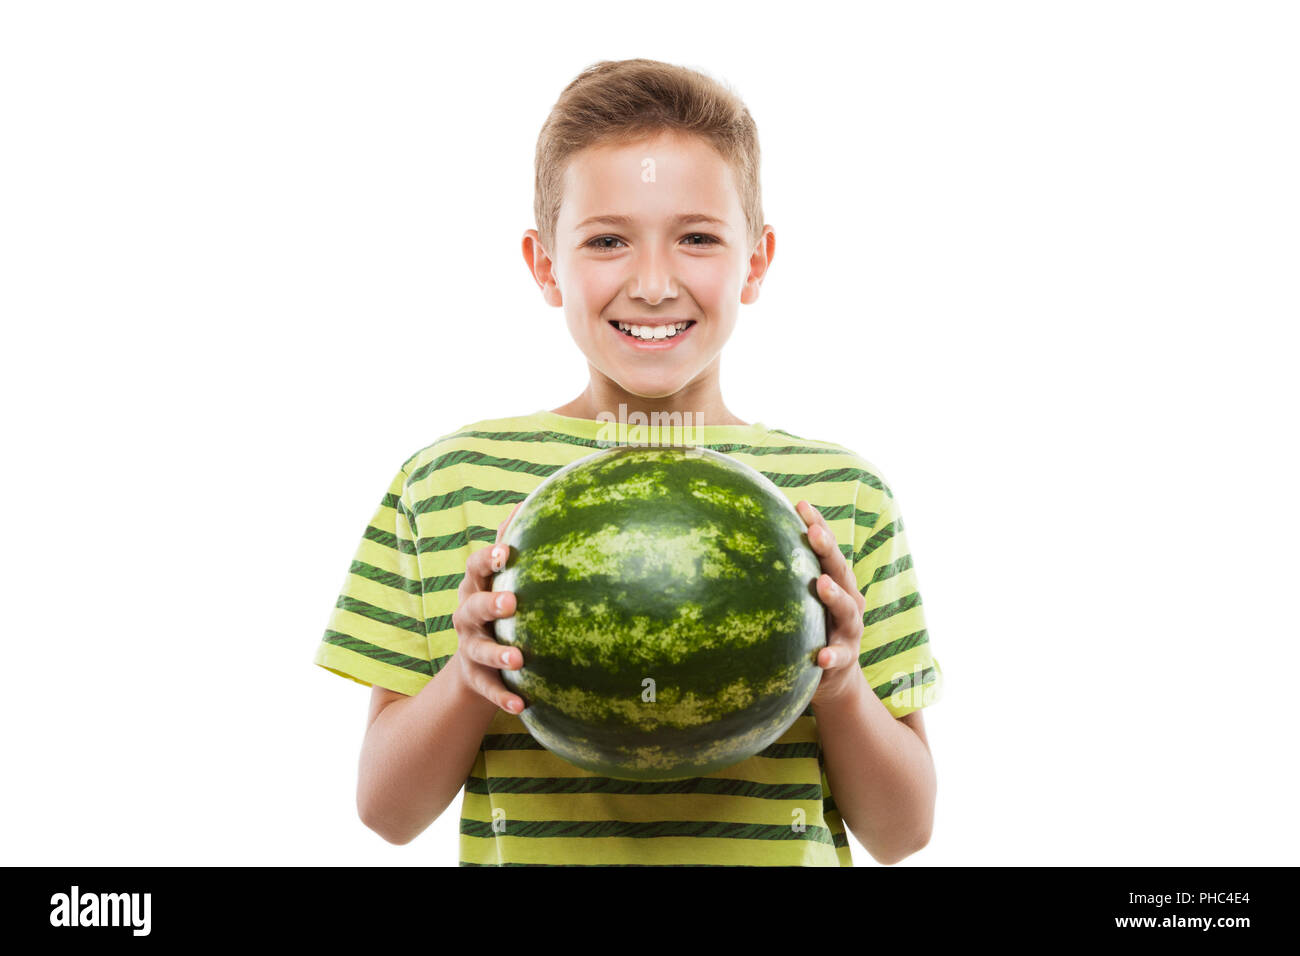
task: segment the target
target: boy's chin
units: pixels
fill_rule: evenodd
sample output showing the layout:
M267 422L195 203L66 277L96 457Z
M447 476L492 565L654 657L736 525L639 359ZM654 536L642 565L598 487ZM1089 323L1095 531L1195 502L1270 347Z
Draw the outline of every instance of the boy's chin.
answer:
M689 376L675 375L639 375L634 373L620 374L616 367L609 377L620 390L626 394L627 400L658 401L668 400L682 392L689 383Z
M615 378L615 383L631 397L636 399L657 400L670 398L681 392L687 384L686 380L659 378L652 379L634 376L626 376L621 378Z

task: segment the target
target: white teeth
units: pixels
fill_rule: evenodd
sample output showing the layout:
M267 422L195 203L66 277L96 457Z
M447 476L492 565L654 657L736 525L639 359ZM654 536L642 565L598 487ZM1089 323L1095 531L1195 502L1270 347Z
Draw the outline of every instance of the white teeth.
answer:
M628 324L620 321L617 325L619 329L643 340L652 340L673 337L688 326L689 322L679 322L672 325L649 326Z

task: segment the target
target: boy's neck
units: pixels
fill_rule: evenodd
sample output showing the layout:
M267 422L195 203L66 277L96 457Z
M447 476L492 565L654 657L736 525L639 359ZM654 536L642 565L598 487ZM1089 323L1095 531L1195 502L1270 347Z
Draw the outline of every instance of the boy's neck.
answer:
M615 416L625 418L639 412L645 415L647 421L655 421L654 415L690 413L693 424L697 426L724 425L745 426L749 424L731 413L722 403L719 395L716 403L696 403L678 396L662 399L646 399L630 396L606 404L594 402L587 391L568 403L550 411L554 414L594 421L602 411Z

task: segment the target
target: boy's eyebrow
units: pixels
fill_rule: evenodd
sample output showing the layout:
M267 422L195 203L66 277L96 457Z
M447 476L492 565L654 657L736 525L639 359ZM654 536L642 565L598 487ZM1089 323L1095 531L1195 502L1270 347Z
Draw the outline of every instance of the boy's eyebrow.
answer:
M590 216L578 224L575 229L581 229L592 224L617 225L624 226L633 224L633 217L625 215L607 215ZM678 225L689 223L706 223L723 227L728 225L727 221L717 217L701 213L685 213L677 216L672 219L673 224Z

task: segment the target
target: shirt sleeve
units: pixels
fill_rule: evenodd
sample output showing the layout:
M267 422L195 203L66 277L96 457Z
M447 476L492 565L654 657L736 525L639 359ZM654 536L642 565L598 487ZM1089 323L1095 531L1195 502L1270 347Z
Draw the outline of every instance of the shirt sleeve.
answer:
M932 654L916 573L901 514L891 490L878 473L868 471L859 483L855 508L854 539L851 561L859 590L865 599L864 626L859 663L871 688L894 716L898 718L939 700L943 672Z
M393 479L359 542L313 662L332 672L369 686L375 685L414 696L436 672L430 648L424 604L423 579L407 488L408 476L402 469Z

